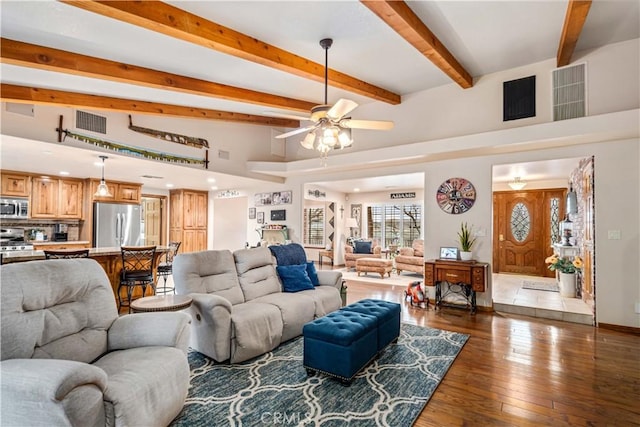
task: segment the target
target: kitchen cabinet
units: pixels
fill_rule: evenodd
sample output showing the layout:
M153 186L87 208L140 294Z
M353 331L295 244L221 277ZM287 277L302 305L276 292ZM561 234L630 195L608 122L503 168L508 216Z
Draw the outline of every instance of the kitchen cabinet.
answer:
M56 218L58 210L58 202L59 184L58 180L45 177L33 177L32 182L32 188L30 214L31 218Z
M89 179L89 185L92 201L97 202L115 202L139 204L141 203L141 184L112 181L106 181L106 184L109 189L111 196L95 196L100 180L93 179Z
M10 172L2 171L1 180L1 188L0 192L2 196L29 197L31 186L31 178L29 175Z
M63 179L59 179L59 188L58 207L57 218L70 219L83 219L83 183L81 180Z
M56 179L45 177L33 177L32 180L30 218L71 219L83 219L83 181L74 179Z
M193 252L207 249L208 206L208 192L182 189L170 190L170 234L169 232L170 241L177 241L182 242L181 252Z

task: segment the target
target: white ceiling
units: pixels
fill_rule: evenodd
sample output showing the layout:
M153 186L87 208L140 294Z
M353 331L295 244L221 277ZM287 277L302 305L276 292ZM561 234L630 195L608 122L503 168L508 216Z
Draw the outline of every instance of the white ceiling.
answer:
M404 96L451 82L440 70L358 1L170 1L172 5L316 62L324 64L324 52L317 42L326 36L335 39L329 54L329 67ZM0 3L2 37L146 67L158 70L309 101L322 104L324 92L322 84L195 45L54 1L2 1ZM476 78L489 73L533 63L555 57L567 6L566 0L542 1L412 1L407 3L465 68ZM51 88L77 92L268 116L266 110L293 113L255 105L70 75L1 64L0 71L2 83ZM636 0L618 0L593 3L575 51L640 37L640 2ZM176 185L181 178L200 182L213 174L193 170L175 172L167 165L113 155L106 169L124 180L142 165L149 175L175 175ZM33 154L43 151L33 146L2 141L2 167L9 169L43 168L42 172L53 173L52 162ZM343 97L354 100L361 105L380 102L330 86L328 93L329 104ZM78 170L83 156L59 154L55 158L56 168ZM216 176L219 188L238 187L234 178L227 183L223 176ZM369 119L358 116L357 108L353 114L353 119ZM382 190L391 178L381 179ZM348 183L364 188L365 183Z

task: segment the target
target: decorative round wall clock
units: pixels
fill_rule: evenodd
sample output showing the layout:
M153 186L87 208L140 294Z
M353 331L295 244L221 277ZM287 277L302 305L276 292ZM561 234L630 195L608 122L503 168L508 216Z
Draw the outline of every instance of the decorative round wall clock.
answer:
M450 178L443 182L437 190L436 199L438 204L443 211L450 214L460 214L468 211L474 204L476 197L476 192L472 183L463 178Z

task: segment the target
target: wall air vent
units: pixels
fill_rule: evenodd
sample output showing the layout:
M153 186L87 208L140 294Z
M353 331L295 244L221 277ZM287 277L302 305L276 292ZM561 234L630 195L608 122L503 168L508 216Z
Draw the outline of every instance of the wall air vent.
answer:
M586 116L586 63L559 68L552 71L552 78L553 92L552 96L553 106L553 120L556 121L581 117Z
M90 113L78 110L76 112L76 129L82 129L98 133L106 134L106 117L100 116Z

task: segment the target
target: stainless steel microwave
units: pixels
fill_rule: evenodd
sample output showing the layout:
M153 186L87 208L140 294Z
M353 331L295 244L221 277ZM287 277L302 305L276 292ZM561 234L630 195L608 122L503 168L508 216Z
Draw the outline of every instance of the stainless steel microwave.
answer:
M11 199L3 198L0 201L0 218L5 219L25 219L29 217L29 202L27 198L23 199L15 198Z

